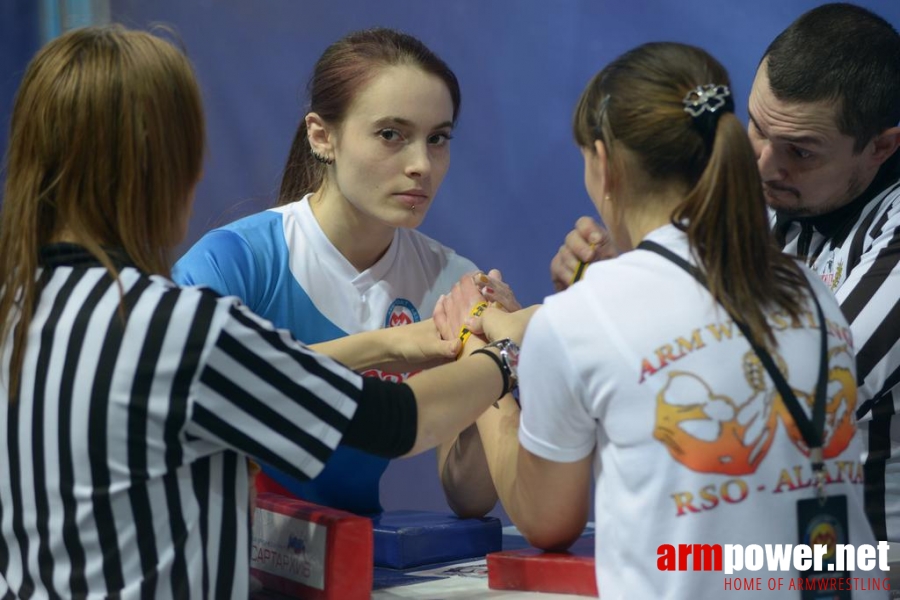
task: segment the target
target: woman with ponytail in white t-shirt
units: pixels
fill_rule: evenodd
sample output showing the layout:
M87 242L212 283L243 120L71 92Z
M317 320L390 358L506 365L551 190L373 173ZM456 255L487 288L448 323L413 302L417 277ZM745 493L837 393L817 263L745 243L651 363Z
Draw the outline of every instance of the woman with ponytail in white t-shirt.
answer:
M584 157L586 189L622 255L591 265L582 281L551 297L535 312L504 313L490 308L477 325L491 339L494 327L514 320L528 323L518 367L520 426L489 409L478 421L488 461L503 506L531 544L546 549L566 548L581 534L588 519L593 490L596 528L596 571L600 598L722 598L726 578L738 576L777 582L769 597L800 598L797 570L777 571L764 562L760 571L702 571L704 556L679 556L680 545L706 545L714 560L716 546L830 543L825 566L828 585L851 587L852 598L887 597L881 571L826 570L834 544L876 544L864 512L859 442L855 436L856 379L852 340L846 321L828 288L771 243L766 208L754 153L742 124L735 115L727 71L700 48L674 43L651 43L624 54L598 73L584 90L574 115L574 135ZM475 293L465 281L435 313L446 333L463 321Z

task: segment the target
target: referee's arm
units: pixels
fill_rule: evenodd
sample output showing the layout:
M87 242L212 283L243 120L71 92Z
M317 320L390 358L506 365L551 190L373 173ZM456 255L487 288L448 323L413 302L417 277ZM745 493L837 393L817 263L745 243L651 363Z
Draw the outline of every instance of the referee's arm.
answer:
M478 355L419 374L410 384L400 384L363 377L336 361L313 351L239 304L231 306L200 371L192 397L187 434L239 451L303 481L316 477L341 441L364 451L391 458L419 453L455 436L498 398L503 377L492 359Z
M227 314L211 333L212 344L201 366L192 392L186 433L250 456L302 481L316 477L341 441L356 411L363 392L363 377L327 357L315 353L293 339L287 331L277 329L269 322L256 316L243 305L234 304L227 307ZM223 298L217 302L230 302Z

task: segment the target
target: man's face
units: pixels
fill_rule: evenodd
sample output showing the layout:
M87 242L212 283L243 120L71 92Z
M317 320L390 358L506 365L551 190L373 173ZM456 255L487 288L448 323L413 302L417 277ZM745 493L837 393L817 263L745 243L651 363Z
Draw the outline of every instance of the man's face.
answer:
M852 201L869 185L877 173L878 165L869 159L866 151L857 154L853 152L854 140L851 136L841 133L836 125L837 103L829 101L809 103L780 101L770 90L765 60L756 74L749 101L749 136L755 152L768 204L773 208L795 216L808 216L828 213Z

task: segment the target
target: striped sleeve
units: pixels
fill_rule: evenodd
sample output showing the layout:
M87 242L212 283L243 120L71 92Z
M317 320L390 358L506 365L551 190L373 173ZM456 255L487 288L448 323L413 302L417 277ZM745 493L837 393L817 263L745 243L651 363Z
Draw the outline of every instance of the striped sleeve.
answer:
M868 231L858 233L865 236L859 262L836 292L836 296L851 327L857 356L858 376L862 415L874 403L891 394L893 388L900 384L900 196L894 196L872 221Z
M186 434L241 452L303 480L315 478L338 445L355 411L362 392L362 377L334 360L310 350L292 338L289 332L277 329L269 322L256 316L242 305L232 304L200 371L192 397L191 412ZM234 302L228 298L218 302Z

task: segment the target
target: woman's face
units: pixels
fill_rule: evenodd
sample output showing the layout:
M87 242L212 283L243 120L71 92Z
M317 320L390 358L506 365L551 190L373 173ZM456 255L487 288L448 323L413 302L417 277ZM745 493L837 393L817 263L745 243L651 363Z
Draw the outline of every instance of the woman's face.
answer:
M417 227L422 221L448 169L450 160L449 142L454 110L452 99L445 83L438 77L413 66L386 66L359 90L346 115L333 137L333 181L341 194L358 212L376 222L392 227Z

